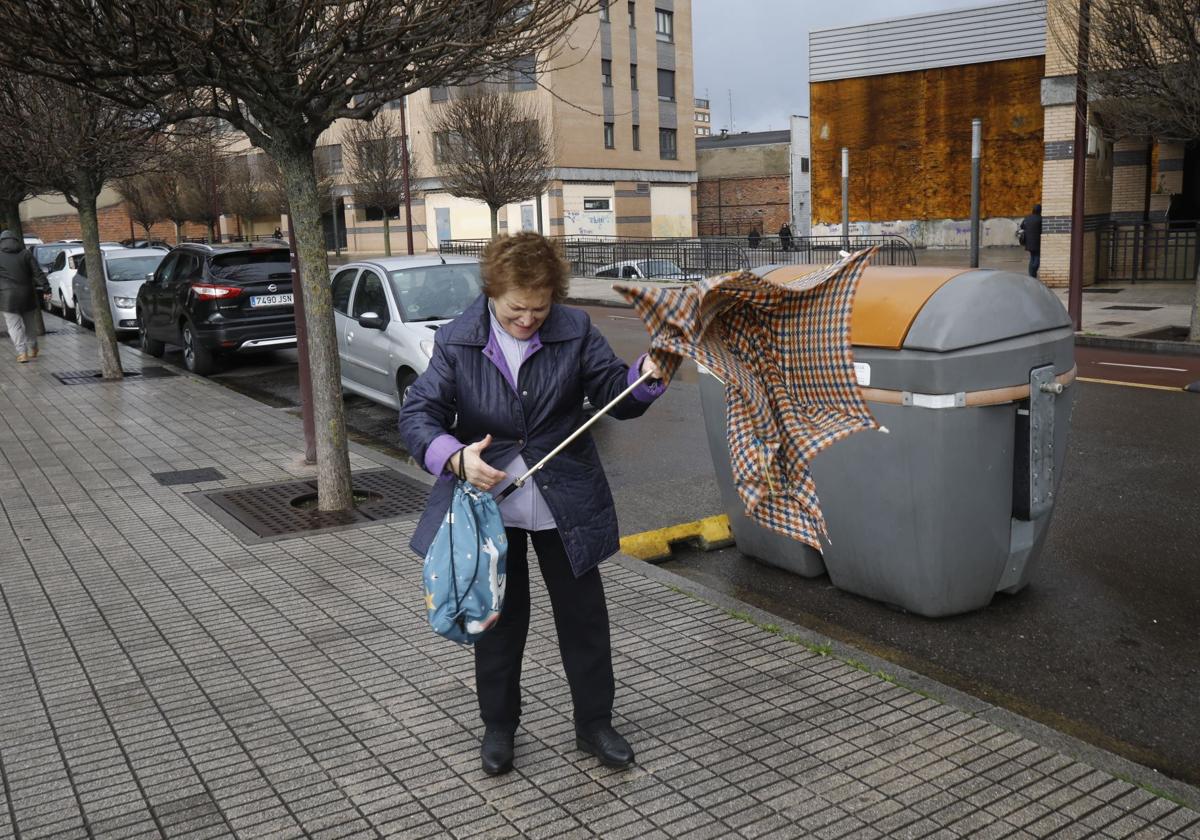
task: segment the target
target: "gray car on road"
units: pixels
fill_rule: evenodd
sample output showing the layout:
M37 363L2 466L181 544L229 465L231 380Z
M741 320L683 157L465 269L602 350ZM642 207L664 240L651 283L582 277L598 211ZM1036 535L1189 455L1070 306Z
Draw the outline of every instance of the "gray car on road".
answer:
M139 288L153 273L168 252L159 248L130 248L103 251L104 272L108 294L108 303L116 332L133 332L137 330L136 299ZM96 309L92 298L85 260L81 262L72 280L75 320L81 327L95 323Z
M331 290L341 367L341 384L345 390L398 410L407 390L428 365L433 349L434 332L443 324L457 316L482 292L479 262L475 258L429 255L384 258L347 264L335 270Z

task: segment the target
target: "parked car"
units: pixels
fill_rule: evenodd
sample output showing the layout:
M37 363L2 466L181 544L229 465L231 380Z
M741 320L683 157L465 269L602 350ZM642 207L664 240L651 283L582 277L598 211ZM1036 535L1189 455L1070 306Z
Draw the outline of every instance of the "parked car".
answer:
M104 250L103 255L104 274L108 291L108 300L115 330L119 333L137 331L136 299L139 288L153 273L168 252L164 249L132 249ZM72 280L76 322L83 327L95 322L95 313L87 271L87 265L84 259Z
M52 269L55 258L60 252L73 246L83 244L77 240L61 240L55 242L39 244L31 247L31 251L35 259L44 272L48 274Z
M604 266L596 271L595 276L628 279L662 279L695 281L703 279L703 275L686 272L672 260L659 258L627 260Z
M341 366L341 382L343 389L398 410L414 380L427 368L433 349L434 332L443 324L457 316L482 292L479 261L470 257L440 257L435 255L394 257L348 264L338 269L332 280L332 298Z
M292 280L289 248L276 245L232 245L189 243L173 248L137 292L136 311L141 349L151 355L162 356L166 344L181 346L186 369L204 376L214 370L219 355L294 347L296 343Z
M83 261L84 245L72 243L57 253L47 275L50 294L49 306L52 310L56 309L67 319L74 318L74 296L73 279L76 272ZM102 252L121 248L116 243L101 243L100 248Z
M34 235L23 235L23 244L27 247L44 244L42 239Z
M128 248L160 248L168 250L172 247L169 243L158 239L128 239L120 241L122 246Z

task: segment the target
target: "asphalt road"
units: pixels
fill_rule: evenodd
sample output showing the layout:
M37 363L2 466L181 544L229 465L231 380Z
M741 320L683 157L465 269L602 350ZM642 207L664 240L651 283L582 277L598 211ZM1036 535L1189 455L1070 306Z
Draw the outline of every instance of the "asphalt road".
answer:
M1078 384L1070 449L1054 521L1039 565L1028 588L1014 596L998 595L989 607L968 615L934 620L911 615L833 588L828 578L804 579L748 559L732 548L708 553L680 545L665 567L787 618L1189 782L1200 784L1196 747L1200 742L1200 660L1196 616L1200 614L1200 495L1199 394L1082 381ZM642 419L633 422L601 421L594 430L615 496L623 536L722 513L704 431L694 367L688 362L669 391ZM1141 357L1079 347L1080 376L1177 387L1200 377L1194 357ZM294 351L229 360L215 380L281 407L297 405ZM402 457L393 411L347 396L347 422L356 439ZM646 347L645 331L629 310L595 307L588 311L622 358L632 359ZM178 354L169 351L163 361L178 364Z

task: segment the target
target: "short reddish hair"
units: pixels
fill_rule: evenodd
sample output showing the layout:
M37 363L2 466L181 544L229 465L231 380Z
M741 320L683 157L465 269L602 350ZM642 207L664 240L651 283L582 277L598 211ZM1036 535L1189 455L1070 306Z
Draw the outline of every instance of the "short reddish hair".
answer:
M484 293L490 298L501 296L511 289L536 290L551 289L553 302L562 303L567 299L570 276L569 266L553 243L541 234L529 230L507 236L500 236L492 240L483 250L481 267Z

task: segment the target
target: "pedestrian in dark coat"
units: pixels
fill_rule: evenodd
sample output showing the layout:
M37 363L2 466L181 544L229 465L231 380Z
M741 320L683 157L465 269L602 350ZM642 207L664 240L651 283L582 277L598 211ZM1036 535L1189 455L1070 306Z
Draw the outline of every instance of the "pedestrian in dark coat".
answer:
M484 293L457 318L436 331L429 369L415 381L400 411L400 434L409 452L438 478L410 545L415 552L425 555L449 506L457 475L496 495L582 425L584 396L597 406L607 404L646 370L657 375L657 367L644 353L632 367L619 360L586 313L563 305L569 285L569 269L548 240L534 232L494 239L483 252ZM520 669L530 616L527 546L533 544L554 611L560 649L573 701L577 747L598 757L607 766L626 767L634 762L633 750L611 725L615 689L606 604L598 564L619 549L615 508L593 439L586 432L499 505L509 541L505 602L499 623L475 644L476 688L485 731L481 751L482 769L492 776L512 769L513 737L520 720ZM660 383L641 385L609 413L618 420L639 417L664 388Z
M757 228L753 228L748 235L748 243L750 248L754 249L758 247L761 240L761 235Z
M0 235L0 310L3 314L7 330L15 348L18 362L23 363L37 357L39 351L36 324L36 313L41 295L48 294L48 284L46 276L20 238L9 230L4 230Z
M1042 226L1041 205L1036 203L1032 209L1032 213L1024 218L1019 226L1019 238L1025 249L1030 254L1028 272L1029 276L1036 278L1040 267L1040 239Z
M778 232L782 250L786 252L791 249L792 241L792 232L790 227L786 221L781 226Z

